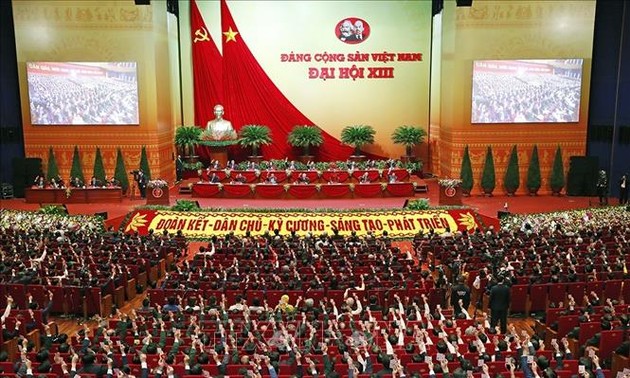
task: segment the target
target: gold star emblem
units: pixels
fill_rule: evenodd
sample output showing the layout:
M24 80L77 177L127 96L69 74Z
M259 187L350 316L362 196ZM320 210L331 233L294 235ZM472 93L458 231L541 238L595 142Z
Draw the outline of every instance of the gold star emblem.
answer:
M231 27L229 27L228 31L222 33L225 35L226 39L226 43L230 41L236 41L236 35L240 33L236 31L233 31Z

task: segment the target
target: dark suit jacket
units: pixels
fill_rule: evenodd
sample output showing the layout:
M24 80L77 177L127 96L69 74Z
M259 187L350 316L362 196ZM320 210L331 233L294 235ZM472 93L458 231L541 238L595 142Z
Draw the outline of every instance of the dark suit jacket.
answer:
M508 310L510 303L510 288L503 284L498 284L490 290L489 302L489 306L491 310Z

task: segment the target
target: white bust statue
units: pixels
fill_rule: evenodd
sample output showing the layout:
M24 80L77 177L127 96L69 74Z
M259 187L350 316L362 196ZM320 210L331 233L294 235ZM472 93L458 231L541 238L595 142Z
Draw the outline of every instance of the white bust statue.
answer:
M217 140L233 140L237 138L237 135L230 121L223 119L224 109L222 105L219 104L214 107L214 111L215 119L208 121L206 129L211 133L212 139Z

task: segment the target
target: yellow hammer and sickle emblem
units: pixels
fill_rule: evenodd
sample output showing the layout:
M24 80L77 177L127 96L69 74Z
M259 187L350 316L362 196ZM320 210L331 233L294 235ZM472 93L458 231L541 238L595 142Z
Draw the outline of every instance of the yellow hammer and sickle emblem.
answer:
M196 30L195 33L195 37L193 41L193 43L207 41L211 40L210 39L208 33L208 31L203 27L201 28Z

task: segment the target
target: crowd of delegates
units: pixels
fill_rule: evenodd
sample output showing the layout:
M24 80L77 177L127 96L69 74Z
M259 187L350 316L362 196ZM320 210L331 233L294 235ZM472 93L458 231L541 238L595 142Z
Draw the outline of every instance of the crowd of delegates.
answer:
M516 76L508 76L489 73L476 73L473 88L473 123L533 122L573 122L578 121L581 81L550 74L545 75L531 74Z
M54 370L70 376L86 374L101 376L181 377L186 374L210 376L315 376L429 376L493 378L501 376L554 378L578 360L585 370L568 372L585 378L602 377L609 361L601 361L591 346L574 356L567 339L555 340L547 347L541 335L518 332L512 325L498 324L487 315L471 309L471 295L465 279L470 274L485 275L489 296L502 280L508 285L521 277L543 279L545 269L558 268L557 277L569 277L573 265L578 273L577 259L588 258L605 273L599 261L626 256L630 234L626 215L609 208L590 211L586 221L574 213L522 217L497 230L420 235L415 239L416 253L400 250L386 234L344 237L334 233L301 237L274 232L257 235L214 237L194 258L175 265L161 283L161 292L175 293L162 302L147 297L140 309L126 314L119 311L113 319L102 319L94 330L86 327L74 336L56 335L48 328L38 352L20 338L21 354L13 369L26 377ZM628 328L627 305L624 312L610 315L624 330ZM417 263L428 250L444 266ZM619 255L602 247L601 240L610 238L618 243ZM449 288L451 309L446 307L446 294L436 300L432 293ZM138 238L119 235L123 247ZM272 291L287 291L278 300L270 301ZM249 300L250 290L263 295ZM341 291L342 296L325 297L333 291ZM587 222L576 228L575 219ZM380 290L394 295L373 295ZM229 291L241 292L231 299Z
M105 77L96 78L83 76L70 77L41 74L30 74L28 79L30 100L31 118L33 124L138 124L138 113L137 82L129 81Z
M181 236L165 234L142 236L104 231L102 218L91 216L77 216L55 215L31 212L0 210L0 282L5 283L33 284L66 287L71 286L83 288L96 287L103 289L122 286L137 273L146 271L164 257L167 251L173 251L176 258L181 256L186 246L186 241Z

